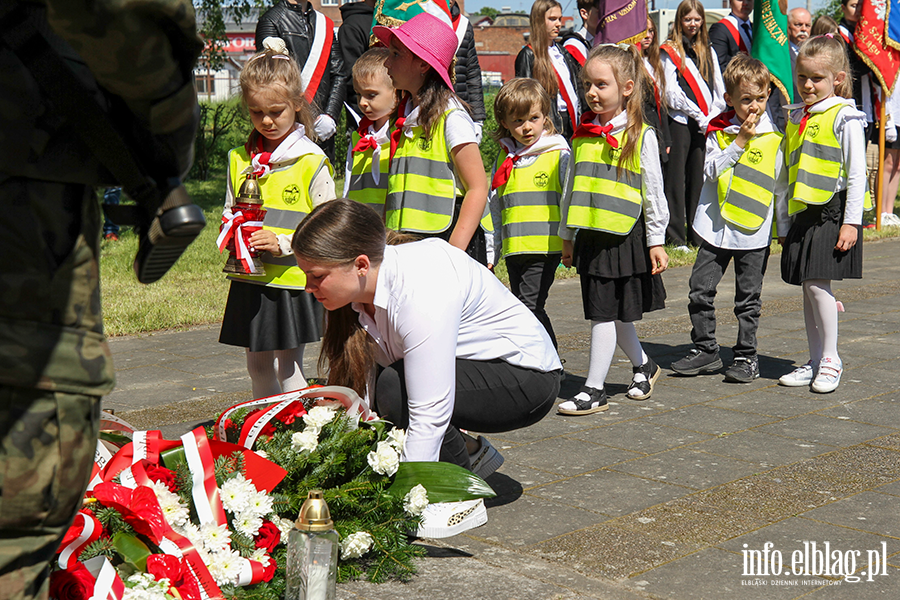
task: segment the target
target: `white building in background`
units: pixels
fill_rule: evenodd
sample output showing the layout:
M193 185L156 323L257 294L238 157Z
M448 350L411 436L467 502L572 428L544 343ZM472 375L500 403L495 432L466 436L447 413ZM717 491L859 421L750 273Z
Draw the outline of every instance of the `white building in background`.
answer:
M225 56L225 63L219 71L212 71L199 65L194 71L194 77L198 100L203 101L224 101L239 93L239 74L242 67L245 63L255 52L255 29L257 18L253 15L239 25L233 23L226 23L228 43L223 49Z

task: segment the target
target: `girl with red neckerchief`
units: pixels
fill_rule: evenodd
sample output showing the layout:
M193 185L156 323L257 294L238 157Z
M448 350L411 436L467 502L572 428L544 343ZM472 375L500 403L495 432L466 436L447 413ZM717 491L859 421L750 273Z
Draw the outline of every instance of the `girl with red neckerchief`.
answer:
M248 177L257 176L266 213L261 227L249 236L250 249L261 253L265 274L229 275L231 283L219 338L220 343L245 347L254 398L266 397L308 387L302 368L305 344L321 339L323 310L311 295L304 293L305 275L297 266L291 247L292 234L301 221L314 207L335 197L332 167L324 153L308 135L313 135L314 117L303 96L300 72L279 38L266 38L266 49L249 60L240 74L241 93L254 127L247 144L229 151L224 221L231 218L237 192Z

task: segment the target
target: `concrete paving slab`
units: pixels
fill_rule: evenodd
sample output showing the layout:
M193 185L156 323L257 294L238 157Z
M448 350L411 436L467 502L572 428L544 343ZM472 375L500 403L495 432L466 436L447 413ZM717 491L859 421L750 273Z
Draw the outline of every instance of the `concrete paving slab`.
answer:
M821 415L876 425L900 429L900 394L890 393L883 396L844 404L834 408L818 411Z
M786 438L751 430L736 433L702 442L692 446L692 449L754 463L763 468L779 466L795 462L799 459L813 457L836 449L835 446L811 443L791 438Z
M758 471L759 467L752 463L695 451L693 447L679 448L637 459L611 467L612 470L657 480L698 490L717 485L740 478Z
M645 454L652 454L673 448L697 443L715 437L708 434L655 424L645 420L630 422L625 426L605 426L570 434L568 437L611 446Z
M853 496L813 510L803 513L805 518L868 532L879 535L900 538L900 521L897 517L897 500L894 496L873 491L865 491ZM896 552L898 548L892 546L892 552Z
M820 588L805 596L804 600L886 600L900 597L900 569L890 565L887 569L887 576L875 577L870 582L867 576L854 583L843 581L839 584Z
M783 418L787 418L802 414L824 410L843 405L830 395L823 395L811 394L786 396L781 386L774 387L743 394L738 394L709 402L709 406Z
M827 444L845 446L859 443L885 435L893 432L889 428L833 418L817 414L807 414L760 426L758 430L762 432Z
M652 423L696 431L707 434L718 435L731 433L776 422L778 418L763 415L733 410L706 405L698 405L649 416L645 419Z
M566 437L555 437L516 447L504 452L504 456L510 461L527 464L531 467L569 477L625 461L642 455L637 453L601 445L585 443L580 440L570 439Z
M900 480L890 483L874 488L874 490L880 493L888 494L896 496L900 496Z

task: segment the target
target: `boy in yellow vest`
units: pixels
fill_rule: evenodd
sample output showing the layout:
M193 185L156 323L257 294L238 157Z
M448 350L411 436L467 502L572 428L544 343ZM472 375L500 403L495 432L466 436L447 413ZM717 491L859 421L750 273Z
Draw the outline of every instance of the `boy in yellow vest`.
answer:
M389 56L388 48L373 48L362 54L354 64L352 70L353 84L358 96L358 105L362 115L358 128L352 135L346 160L344 197L367 204L383 216L387 189L388 171L390 159L390 118L397 106L398 96L383 61Z
M734 260L735 282L734 313L738 321L738 336L734 351L734 360L725 373L725 381L747 384L760 376L757 352L757 332L761 303L761 290L771 243L776 200L785 198L787 191L787 172L781 147L782 135L776 131L765 111L769 92L769 71L762 62L743 53L733 58L723 74L726 90L723 98L732 109L712 120L708 129L704 171L705 181L693 223L694 230L702 239L690 280L689 312L692 323L691 337L695 347L689 354L671 365L672 370L681 375L690 376L719 371L723 365L715 335L716 324L714 306L717 287L730 261ZM778 232L786 231L789 223L778 223Z

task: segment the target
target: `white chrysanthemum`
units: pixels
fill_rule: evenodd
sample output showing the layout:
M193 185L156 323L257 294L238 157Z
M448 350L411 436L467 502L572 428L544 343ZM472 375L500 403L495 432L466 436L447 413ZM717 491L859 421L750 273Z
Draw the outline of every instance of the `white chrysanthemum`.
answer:
M388 442L395 447L397 451L402 453L405 444L406 438L406 430L398 428L393 428L388 434Z
M124 600L171 600L171 597L167 593L170 587L170 581L166 578L162 578L157 581L152 574L139 572L131 575L125 581L125 587L122 598Z
M376 446L376 450L368 453L367 458L368 463L373 470L379 474L390 476L394 475L399 467L399 455L392 445L384 441L380 441Z
M203 542L199 527L191 522L189 521L179 526L174 527L175 531L189 540L194 547L202 551L203 549Z
M255 561L261 563L263 567L268 567L271 560L271 558L266 552L266 548L258 548L251 553L250 560Z
M405 512L410 515L416 516L422 513L429 503L426 488L420 484L416 484L405 496L403 502Z
M319 431L317 428L307 427L304 431L293 433L291 439L291 448L298 452L307 451L312 452L317 448Z
M336 409L334 407L326 406L317 406L310 409L303 417L303 419L307 427L312 427L319 430L325 425L332 421L336 413Z
M250 513L258 517L263 517L273 512L273 508L274 506L272 498L264 492L257 492L248 498L248 504L244 512L245 513Z
M242 474L238 473L237 475L225 481L220 489L220 496L224 508L233 514L237 514L243 511L247 506L249 498L246 489L246 481Z
M373 538L369 533L363 532L356 532L345 537L341 542L341 557L346 559L357 558L366 553L371 547L373 543Z
M281 539L283 543L287 543L288 536L294 528L294 521L288 519L275 516L272 520L273 524L278 528L281 535Z
M247 536L252 537L256 535L262 525L262 519L250 511L246 511L234 519L234 526L237 531Z
M268 454L266 451L262 450L255 450L255 453L259 456L263 458L268 458Z
M239 553L229 550L228 550L209 555L207 563L210 573L213 577L218 585L224 585L230 583L235 583L241 572L243 565L243 560Z
M158 501L163 514L168 524L173 527L178 527L188 522L190 515L188 507L183 503L178 495L171 492L164 482L158 481L151 484Z
M211 553L222 551L230 548L230 538L231 534L226 524L216 525L213 521L200 526L200 537L204 548Z

